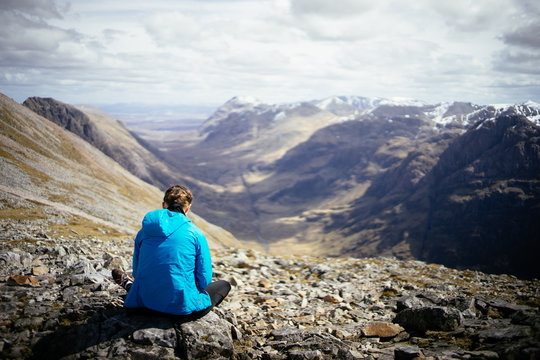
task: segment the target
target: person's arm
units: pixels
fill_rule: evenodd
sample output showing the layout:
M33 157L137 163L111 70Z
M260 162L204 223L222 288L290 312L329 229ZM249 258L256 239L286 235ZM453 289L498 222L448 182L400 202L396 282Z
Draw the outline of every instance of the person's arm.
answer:
M142 237L141 232L140 230L135 238L134 245L133 257L132 266L132 274L135 279L137 276L138 265L139 255L139 251L141 244L141 239Z
M212 281L212 270L211 257L209 247L206 238L200 231L197 235L197 250L196 254L195 275L196 280L198 287L200 291L204 290Z

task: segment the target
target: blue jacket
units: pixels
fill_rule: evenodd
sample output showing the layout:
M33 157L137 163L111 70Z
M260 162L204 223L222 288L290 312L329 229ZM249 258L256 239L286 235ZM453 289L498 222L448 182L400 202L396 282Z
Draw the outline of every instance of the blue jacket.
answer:
M133 259L133 273L135 280L125 299L124 305L129 308L137 308L142 307L170 314L183 315L208 308L211 304L210 297L204 290L212 279L211 257L207 241L202 232L183 214L162 209L148 212L143 220L141 229L135 239Z

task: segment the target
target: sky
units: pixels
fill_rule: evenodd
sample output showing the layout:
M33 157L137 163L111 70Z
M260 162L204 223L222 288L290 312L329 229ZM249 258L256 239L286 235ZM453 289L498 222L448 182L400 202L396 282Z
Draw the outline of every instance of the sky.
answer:
M67 103L96 105L129 104L140 107L168 105L191 107L219 106L234 96L250 96L266 103L290 103L343 95L392 98L401 97L421 100L432 104L448 101L466 101L478 104L540 102L540 0L379 0L100 0L0 0L0 92L20 102L31 96L51 97Z

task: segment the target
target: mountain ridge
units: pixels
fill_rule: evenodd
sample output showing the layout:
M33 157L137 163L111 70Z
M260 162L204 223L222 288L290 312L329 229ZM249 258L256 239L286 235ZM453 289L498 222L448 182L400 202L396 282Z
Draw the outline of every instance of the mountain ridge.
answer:
M210 181L235 190L221 203L233 202L245 204L228 209L242 223L228 224L216 219L242 238L263 238L270 250L278 253L295 249L315 255L345 256L350 253L359 256L390 255L405 259L420 256L420 252L411 250L410 246L400 246L389 252L379 245L368 246L358 253L338 250L358 248L353 244L366 244L365 240L338 230L340 217L355 221L348 213L369 217L371 223L362 222L365 227L362 233L384 244L389 241L381 238L388 226L402 229L401 236L418 236L406 230L419 222L400 212L399 205L403 199L417 196L420 208L427 209L421 196L430 192L417 190L418 186L427 186L423 180L441 160L439 156L453 143L473 128L506 115L523 116L525 120L514 124L519 127L537 126L540 112L532 102L515 105L479 105L463 102L444 103L432 105L416 101L361 98L334 97L326 100L280 105L266 105L258 101L243 101L233 98L211 116L210 122L202 126L201 138L189 147L171 148L169 152L184 151L195 160L192 168L189 159L182 159L184 168L195 178L208 176ZM275 139L287 138L287 126L302 128L302 123L289 115L296 112L304 115L305 123L315 116L324 116L331 120L317 126L304 128L304 137L296 139L274 157L257 156L270 148L262 139L272 133ZM385 190L388 195L381 201L372 195L377 188ZM394 213L393 217L382 216L378 211ZM478 264L461 264L457 261L454 266L477 266ZM210 154L221 154L210 161ZM359 201L363 210L357 214ZM503 138L494 137L499 143Z
M280 254L292 251L320 256L396 256L401 259L419 259L488 271L517 273L521 276L537 276L530 260L518 265L491 266L485 258L480 265L465 259L467 245L447 238L445 247L438 247L439 252L455 252L455 256L441 256L432 245L423 248L427 238L437 238L436 232L428 231L430 220L441 218L431 214L436 207L429 199L439 199L434 189L444 183L442 175L434 175L444 162L450 164L462 148L471 156L486 141L495 145L510 139L512 131L505 128L506 138L489 133L486 138L470 136L471 131L491 128L501 117L512 116L519 120L512 124L525 135L525 143L536 138L535 131L522 131L528 126L537 127L540 112L533 101L517 105L479 105L463 102L442 103L433 105L408 99L386 99L343 96L320 100L280 105L266 104L250 97L234 97L216 110L199 129L198 134L177 131L161 137L178 140L159 141L140 134L143 146L159 147L160 158L168 167L195 186L198 196L197 204L202 216L226 228L244 241L257 241L272 253ZM516 190L537 200L537 178L533 174L539 165L532 160L529 179L512 179L513 174L507 171L499 181L506 189L502 196L511 199ZM497 161L513 162L502 150L485 156L482 161L489 165L476 167L486 173L486 166L497 170ZM535 249L534 232L526 232L525 248ZM476 234L475 225L463 218L464 234ZM459 194L450 194L461 187L443 187L451 199L464 198ZM534 147L528 147L529 159L515 155L519 161L530 161L537 153ZM461 142L452 156L445 155L452 144ZM465 153L460 161L467 165L470 161ZM487 186L483 191L490 194L497 189ZM504 216L500 214L495 222L504 223ZM461 139L468 136L473 140L471 144ZM466 177L460 176L455 181L465 181ZM478 191L466 196L478 197Z

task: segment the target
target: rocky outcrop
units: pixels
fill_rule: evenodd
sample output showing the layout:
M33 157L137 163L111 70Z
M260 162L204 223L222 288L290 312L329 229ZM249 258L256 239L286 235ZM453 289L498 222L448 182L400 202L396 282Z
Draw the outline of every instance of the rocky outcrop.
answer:
M129 267L130 241L115 241L76 237L48 238L37 225L26 224L21 238L22 228L9 226L3 221L0 243L0 348L2 359L73 359L96 358L133 359L335 359L410 359L417 358L494 359L537 358L540 354L540 283L507 276L489 275L473 271L459 271L415 261L401 261L390 258L362 259L327 259L302 256L275 257L256 252L231 249L212 250L215 277L229 280L233 285L232 291L220 306L198 321L183 323L170 316L142 311L128 312L122 306L124 291L110 280L111 267Z
M0 269L1 307L0 344L1 358L19 359L23 358L40 359L76 358L155 359L177 357L188 359L230 357L233 353L231 324L213 312L198 321L182 324L173 317L162 314L146 312L127 312L121 305L126 292L111 281L110 272L113 267L128 267L128 260L120 254L120 249L127 251L128 240L124 243L89 239L66 238L52 239L32 231L27 232L25 241L11 240L16 232L3 224L3 234L0 244Z
M48 98L30 97L23 102L23 105L38 114L52 121L60 126L84 139L109 156L113 152L110 144L104 141L103 136L97 126L90 119L86 114L71 105L60 102L52 98Z

